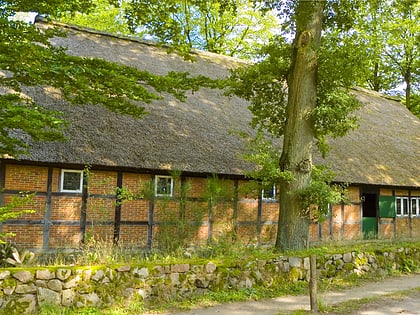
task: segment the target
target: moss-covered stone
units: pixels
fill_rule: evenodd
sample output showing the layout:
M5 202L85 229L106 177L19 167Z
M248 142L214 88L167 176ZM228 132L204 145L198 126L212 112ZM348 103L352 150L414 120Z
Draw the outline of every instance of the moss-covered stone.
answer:
M296 267L292 267L288 275L288 280L293 283L298 281L301 277L301 273L300 269Z
M351 272L354 268L354 264L350 262L349 263L345 263L343 267L343 270L347 272Z

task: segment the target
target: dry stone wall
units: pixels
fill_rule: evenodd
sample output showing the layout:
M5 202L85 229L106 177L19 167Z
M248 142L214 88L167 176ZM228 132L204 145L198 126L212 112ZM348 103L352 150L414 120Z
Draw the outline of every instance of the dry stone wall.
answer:
M152 302L157 299L186 298L199 295L211 290L251 288L259 285L274 286L285 281L307 281L309 277L310 263L309 257L290 257L280 256L268 260L238 261L231 265L216 264L210 261L202 264L190 263L166 265L128 266L109 267L104 266L86 267L74 267L18 269L0 269L0 314L36 314L42 304L53 304L80 308L90 306L99 307L113 304L118 300L140 299ZM317 257L317 268L319 277L326 278L352 274L372 274L385 275L394 271L409 271L419 266L420 252L414 248L402 248L393 252L363 253L351 252Z

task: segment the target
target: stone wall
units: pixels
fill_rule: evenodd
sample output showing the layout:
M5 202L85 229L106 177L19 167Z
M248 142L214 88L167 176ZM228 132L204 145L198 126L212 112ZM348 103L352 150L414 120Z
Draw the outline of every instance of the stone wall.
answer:
M310 262L309 257L289 257L281 256L266 260L238 261L230 265L216 264L210 261L202 264L191 263L164 265L123 266L113 267L100 266L90 267L72 267L12 269L0 269L0 314L36 314L40 305L47 304L81 307L92 306L99 307L109 305L125 299L139 298L145 301L153 301L158 299L185 298L202 294L210 290L251 288L261 285L274 286L285 281L307 281L309 277ZM409 272L419 267L420 251L414 248L401 248L394 251L371 253L364 253L351 252L317 257L317 266L319 277L328 278L344 275L378 274L382 276L394 271L404 271Z

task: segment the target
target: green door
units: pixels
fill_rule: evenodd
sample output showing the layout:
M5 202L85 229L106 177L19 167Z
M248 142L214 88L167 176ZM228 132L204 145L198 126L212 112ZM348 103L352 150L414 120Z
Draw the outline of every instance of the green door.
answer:
M375 239L377 236L377 218L375 217L363 217L362 222L363 239Z

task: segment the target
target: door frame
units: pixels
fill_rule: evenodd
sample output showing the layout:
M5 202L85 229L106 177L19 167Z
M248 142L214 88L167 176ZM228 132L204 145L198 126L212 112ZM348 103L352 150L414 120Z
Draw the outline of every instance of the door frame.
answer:
M364 239L370 239L378 237L379 225L379 198L380 192L378 187L374 186L361 186L360 189L360 196L361 218L361 234Z

